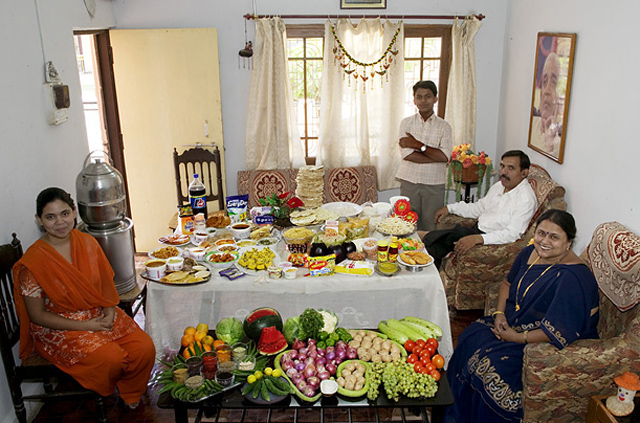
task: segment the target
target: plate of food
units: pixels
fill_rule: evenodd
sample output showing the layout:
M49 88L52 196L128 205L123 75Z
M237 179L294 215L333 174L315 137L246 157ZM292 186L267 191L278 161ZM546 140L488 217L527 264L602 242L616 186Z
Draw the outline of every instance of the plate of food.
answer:
M150 251L148 254L150 258L163 259L167 259L173 257L177 257L182 255L182 250L177 248L174 246L166 246Z
M227 268L231 266L238 261L239 255L238 251L223 251L215 250L206 254L204 259L206 263L217 269L222 269Z
M211 277L211 272L208 270L190 270L192 271L184 270L169 272L163 277L159 279L155 279L148 277L145 270L141 275L142 277L151 281L169 285L191 285L203 283L209 281Z
M243 251L235 265L243 272L252 275L256 275L262 272L266 272L269 266L275 263L279 263L282 261L279 256L279 255L269 248L251 248Z
M401 252L398 256L398 262L402 264L406 269L413 271L419 271L428 266L432 265L434 262L432 257L424 250L410 250Z
M328 210L334 213L340 217L351 217L356 216L362 212L362 207L357 204L349 202L334 202L330 203L322 204L321 209Z
M388 217L381 221L378 225L376 229L380 233L384 235L391 236L406 236L412 234L416 231L416 227L415 223L409 222L398 217Z
M381 274L379 275L390 277L396 275L400 271L400 267L397 263L389 262L380 262L375 265L375 269L376 273Z
M158 239L159 242L165 245L172 246L181 246L185 245L191 241L189 235L181 234L173 234L171 235L163 236Z

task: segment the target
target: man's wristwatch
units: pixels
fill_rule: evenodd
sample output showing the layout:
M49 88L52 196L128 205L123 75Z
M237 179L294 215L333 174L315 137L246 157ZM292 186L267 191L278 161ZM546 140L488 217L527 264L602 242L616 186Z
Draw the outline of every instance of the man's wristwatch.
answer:
M421 152L424 153L426 151L427 147L426 145L422 145L422 147L420 149Z

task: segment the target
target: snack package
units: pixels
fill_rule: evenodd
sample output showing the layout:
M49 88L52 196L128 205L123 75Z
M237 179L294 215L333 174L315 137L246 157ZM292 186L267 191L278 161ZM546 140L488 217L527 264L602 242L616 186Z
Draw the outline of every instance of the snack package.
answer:
M352 240L356 239L369 237L369 225L370 217L348 217L347 220L350 226L347 230L347 240Z
M252 207L249 212L251 220L258 225L264 224L266 223L261 223L265 220L264 217L270 217L273 221L273 216L270 216L271 212L271 206L259 206L257 207ZM260 217L260 219L256 218Z
M309 276L326 276L333 275L335 271L335 254L329 254L331 255L312 257L308 257L309 271L310 271Z
M220 276L222 276L226 277L230 280L234 280L241 277L246 275L245 273L234 267L232 267L225 269L221 270L218 272Z
M180 232L185 235L191 235L194 230L194 218L192 209L190 205L185 205L183 206L179 206L179 224Z
M335 273L341 273L353 275L369 276L373 274L375 268L375 264L370 262L362 261L345 260L335 267Z
M226 204L227 212L231 220L231 223L235 223L241 221L247 220L248 194L241 195L231 196L226 197Z
M330 237L336 237L339 233L339 222L334 220L327 220L325 224L325 236Z

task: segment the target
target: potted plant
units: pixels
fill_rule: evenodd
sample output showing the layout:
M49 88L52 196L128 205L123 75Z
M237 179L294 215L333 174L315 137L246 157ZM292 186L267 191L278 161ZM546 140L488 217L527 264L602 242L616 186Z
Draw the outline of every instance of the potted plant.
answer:
M476 155L472 150L470 144L462 144L454 147L447 168L447 192L454 187L456 194L456 201L460 201L461 197L461 187L462 183L477 183L477 198L481 198L483 191L483 183L485 193L489 190L491 175L493 170L492 159L483 151Z
M263 206L271 206L271 214L274 218L275 222L274 223L280 226L291 226L291 223L289 219L291 212L305 205L302 200L295 196L291 190L280 194L273 194L264 198L259 198L258 201Z

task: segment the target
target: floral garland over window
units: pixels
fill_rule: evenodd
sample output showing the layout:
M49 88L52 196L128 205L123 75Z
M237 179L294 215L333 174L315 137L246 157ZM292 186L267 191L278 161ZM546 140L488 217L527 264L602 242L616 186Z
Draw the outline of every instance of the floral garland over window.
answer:
M402 27L403 26L399 25L391 41L385 50L377 60L372 62L367 63L361 62L354 58L346 49L338 37L335 25L331 25L331 31L333 35L335 43L333 48L334 58L334 62L340 65L344 73L343 78L346 76L352 76L356 82L360 79L366 84L367 80L372 79L377 75L382 76L386 75L388 69L394 61L394 57L400 52L395 47L396 41ZM348 80L350 85L351 79ZM386 79L388 82L388 74Z

